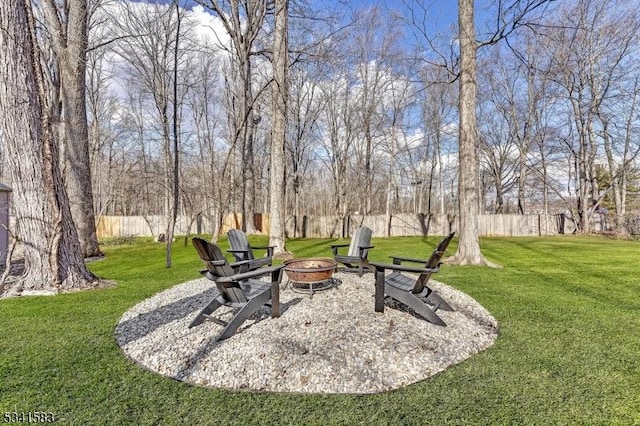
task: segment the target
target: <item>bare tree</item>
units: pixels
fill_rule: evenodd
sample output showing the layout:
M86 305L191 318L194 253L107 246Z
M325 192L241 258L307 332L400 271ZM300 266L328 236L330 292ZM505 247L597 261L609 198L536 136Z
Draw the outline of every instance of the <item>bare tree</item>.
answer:
M383 97L388 94L389 76L394 65L398 65L400 61L402 50L398 44L399 33L393 30L393 22L383 21L379 9L375 7L357 17L353 28L355 56L357 62L355 68L355 76L359 84L354 111L359 119L357 125L361 136L357 141L355 153L358 157L358 168L361 172L361 176L357 176L363 206L362 210L365 215L372 212L374 171L375 164L374 153L382 136L384 122L381 117Z
M505 129L506 125L493 108L486 111L481 109L479 113L483 123L483 130L478 142L483 179L487 175L489 182L483 180L483 195L486 195L486 187L493 186L495 193L495 197L493 209L495 213L508 213L504 198L516 185L518 180L517 146L509 130Z
M476 59L477 47L474 18L474 0L458 0L460 56L459 96L459 229L459 245L456 253L450 261L461 264L488 264L481 252L479 242L478 218L479 212L479 166L477 148L478 133L476 119L477 85L477 64Z
M131 167L131 173L127 175L129 182L121 186L119 192L120 210L125 214L142 214L149 223L148 215L166 214L166 200L165 171L163 159L158 159L154 153L158 151L156 147L156 131L154 127L157 110L154 106L148 105L146 91L135 90L127 94L120 121L127 138L131 140L133 145L130 161ZM150 225L152 236L154 231ZM133 207L134 202L137 208Z
M320 123L326 136L323 141L323 149L327 155L322 158L331 172L333 203L332 214L338 215L344 219L350 210L353 200L347 197L348 181L348 171L356 135L355 117L352 113L352 88L349 84L349 80L346 73L337 73L331 81L326 81L322 88L324 109L320 119Z
M285 147L288 95L288 22L288 0L275 0L275 27L273 57L273 94L272 98L273 106L273 125L271 141L270 199L270 245L274 246L274 255L282 255L286 253L285 236L286 205L285 190Z
M406 187L408 182L403 178L406 174L406 168L410 167L411 159L400 161L403 156L410 156L405 119L407 115L413 89L411 82L405 77L398 75L388 74L384 77L387 82L384 86L386 90L383 95L387 99L383 102L382 109L385 124L389 127L385 134L386 143L383 148L389 157L388 166L385 212L386 236L391 236L392 217L397 208L400 190ZM406 166L402 163L410 163Z
M163 187L165 196L166 234L166 266L171 268L171 250L175 225L178 213L180 188L179 183L180 173L179 169L180 147L180 111L186 87L180 85L179 73L183 65L186 47L180 44L186 43L183 33L189 30L183 24L183 13L176 0L169 6L157 5L145 7L140 5L128 5L125 11L115 18L121 34L132 34L136 36L123 38L119 44L119 54L126 59L133 77L139 88L152 98L156 112L155 117L158 123L164 162Z
M128 136L122 124L122 106L119 99L110 89L109 84L113 78L113 74L109 71L110 51L105 47L90 50L87 55L87 108L89 128L89 141L92 184L97 220L103 215L114 214L117 204L117 199L123 188L123 179L126 174L130 173L135 164L131 159L133 155L131 147L133 141Z
M627 193L633 173L632 163L637 157L640 151L640 144L635 137L638 132L638 125L635 118L639 112L638 99L640 92L640 78L636 76L626 88L625 98L620 101L621 106L616 105L607 111L598 111L598 117L602 126L602 136L610 180L608 186L611 190L615 210L614 223L615 231L619 234L625 234L624 220L627 210Z
M222 102L220 74L220 65L213 50L206 48L196 54L193 70L194 79L192 89L189 93L187 104L191 112L196 150L193 164L189 165L185 164L184 171L189 170L189 174L195 189L195 201L200 207L199 213L209 220L213 228L206 230L212 234L212 241L216 241L221 231L225 213L229 212L234 191L231 178L231 157L232 147L228 145L223 146L222 127L223 115L221 106ZM190 179L186 178L182 181L188 183Z
M170 151L171 159L171 183L172 181L170 213L167 228L166 253L166 268L172 267L172 247L179 206L180 196L180 143L179 139L180 119L180 110L182 103L179 98L179 87L178 78L180 58L181 26L183 15L177 0L174 0L172 7L175 9L176 17L176 26L174 34L172 58L173 64L171 87L171 101L172 105L171 128L171 134L172 138Z
M56 59L56 67L59 74L59 86L64 124L64 151L66 163L63 169L65 182L70 200L73 219L77 229L84 257L102 256L97 239L93 199L89 149L89 137L86 108L86 59L88 40L88 7L87 0L79 0L59 2L52 0L44 0L43 5L47 31Z
M477 92L477 51L480 46L494 44L507 37L521 27L527 25L526 17L535 10L543 7L549 0L519 0L508 2L499 1L495 24L492 35L481 44L476 41L473 0L458 0L460 57L459 94L459 114L460 118L459 133L459 214L460 232L457 252L449 261L460 264L490 265L481 252L479 242L478 218L479 210L479 167L477 149L478 134L476 116Z
M260 122L260 118L255 109L256 99L252 82L252 56L256 54L254 50L268 12L272 4L272 0L250 0L246 1L232 0L198 0L199 3L215 12L220 19L231 40L231 46L220 45L231 54L230 67L231 79L228 85L229 94L228 113L230 124L230 138L234 147L240 146L241 152L241 194L242 228L248 232L257 232L254 220L256 196L255 176L256 172L254 150L255 127Z
M317 82L310 78L306 70L292 70L290 74L290 97L289 107L291 122L289 127L287 144L288 164L288 173L291 189L289 193L293 198L294 237L299 236L298 232L301 226L302 213L301 198L308 191L303 191L308 168L313 159L313 147L318 144L318 139L316 125L320 115L322 107L320 100L320 90Z
M494 213L509 213L506 197L513 189L517 187L517 212L524 215L527 162L527 155L532 141L534 110L531 106L533 99L532 75L522 63L509 56L508 52L495 49L490 56L484 59L480 78L482 82L481 99L479 114L481 122L479 143L483 177L488 176L495 191Z
M422 71L424 87L421 91L424 139L423 147L424 151L420 158L423 164L423 168L416 177L416 182L421 182L417 184L426 189L421 191L418 203L418 212L425 212L423 205L423 199L426 195L427 200L426 213L431 214L433 210L433 194L435 184L437 188L438 214L445 215L444 169L443 148L444 140L447 136L446 127L452 120L452 115L455 105L455 86L448 82L449 75L445 69L431 64L426 64Z
M28 290L51 290L56 291L88 288L97 286L100 282L85 266L78 238L71 215L69 201L63 182L59 153L54 134L49 94L41 64L40 50L36 40L36 26L33 10L22 0L0 3L0 47L3 53L0 57L0 67L2 74L0 81L0 125L3 147L9 153L8 158L14 192L14 203L17 220L16 236L24 247L25 271L16 281L4 284L2 291L6 294L13 294Z
M546 42L540 44L548 51L550 68L549 76L559 89L566 104L565 112L570 119L571 126L566 128L564 140L566 149L572 159L574 202L571 208L579 233L590 233L591 218L605 195L612 187L601 194L597 180L598 156L602 149L606 152L609 146L614 115L607 113L610 107L621 102L620 95L628 75L635 65L631 57L637 45L637 31L640 27L640 23L626 3L612 0L606 2L577 2L574 8L564 10L557 20L552 22L555 31L549 33ZM616 178L612 182L617 183L618 170L612 170ZM621 120L620 125L625 126Z

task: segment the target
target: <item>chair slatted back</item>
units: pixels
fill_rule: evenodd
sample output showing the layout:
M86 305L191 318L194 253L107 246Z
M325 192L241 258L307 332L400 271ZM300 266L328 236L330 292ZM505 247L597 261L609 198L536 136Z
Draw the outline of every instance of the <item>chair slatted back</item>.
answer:
M236 262L244 261L249 260L253 260L254 258L251 247L248 240L247 235L243 231L235 229L230 229L227 233L229 243L232 250L243 250L247 252L243 253L233 253Z
M452 232L442 239L436 247L431 255L427 261L425 265L426 268L434 268L438 267L441 263L442 258L446 252L449 244L453 238L456 232ZM432 273L430 272L428 273L424 273L420 275L412 291L414 293L421 293L426 286L429 280Z
M356 231L351 240L350 245L348 251L348 255L358 257L360 256L360 252L359 247L371 246L372 230L367 227L359 227ZM366 258L369 250L368 249L363 251L363 257Z
M438 266L441 262L441 260L447 249L449 244L453 238L456 232L451 232L450 234L442 239L436 247L428 260L425 266L428 268L434 268Z
M213 279L218 289L225 300L232 303L246 303L248 299L242 289L239 282L220 282L215 278L224 277L228 277L235 274L219 247L200 238L193 238L192 242L198 253L201 259L205 264L209 273L208 278ZM225 263L219 264L221 260Z

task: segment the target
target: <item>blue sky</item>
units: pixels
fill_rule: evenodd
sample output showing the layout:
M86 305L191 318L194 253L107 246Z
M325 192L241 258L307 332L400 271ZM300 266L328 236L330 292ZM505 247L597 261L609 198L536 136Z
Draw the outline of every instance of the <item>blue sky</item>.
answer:
M412 4L416 14L422 9L416 5L422 4L427 14L426 21L435 27L442 29L446 29L452 24L457 22L457 0L359 0L342 0L341 3L345 3L354 8L362 8L371 7L376 5L383 9L397 10L405 12Z
M410 8L416 16L417 20L424 20L428 32L432 35L442 35L446 38L450 37L453 26L457 27L458 15L458 0L312 0L319 4L334 5L338 4L346 9L363 9L376 6L384 10L393 10L401 12L408 20L411 15ZM475 0L475 13L476 29L480 39L495 22L489 18L496 13L494 0ZM406 35L409 42L410 36Z
M418 3L422 3L428 12L430 22L447 24L452 23L457 21L457 0L424 0ZM357 5L368 6L377 4L390 9L404 10L408 7L404 4L410 5L415 2L411 0L400 1L402 0L357 0L350 2Z
M457 25L457 0L311 0L315 7L323 9L343 10L348 16L350 10L360 10L376 6L383 10L387 10L399 12L408 19L411 14L409 10L413 7L413 12L419 21L424 18L420 15L425 15L424 20L427 32L432 36L440 35L449 40L453 25ZM486 14L482 10L491 2L487 0L478 0L475 7L476 11L476 19L478 30L482 27L482 21L486 20ZM403 29L408 44L423 43L423 39L420 35L415 40L411 34L411 25ZM181 5L192 6L198 3L194 0L179 0ZM132 0L130 1L151 2L159 1L168 3L173 0ZM310 0L298 0L303 4Z
M424 4L428 11L428 21L439 26L446 27L450 24L457 22L457 0L419 0L419 3ZM354 9L371 7L376 5L384 9L399 10L406 10L408 5L412 4L415 0L316 0L317 3L329 5L336 7L336 3L343 4L345 8L350 8ZM185 1L189 4L197 4L192 0L181 0L182 5ZM168 2L170 0L159 0ZM140 2L146 0L136 0Z
M362 11L375 6L382 11L391 11L401 15L408 21L413 13L417 21L424 22L425 29L431 38L440 39L447 41L451 39L451 31L454 25L457 25L457 0L311 0L314 5L320 9L326 8L336 10L343 10L348 17L351 11L358 10ZM406 24L397 29L404 34L403 38L407 45L423 45L425 41L423 36L411 24ZM486 3L480 0L479 3Z
M405 16L410 15L406 12L412 7L417 14L421 9L419 5L422 5L427 15L425 21L431 26L432 31L440 33L448 31L453 23L457 26L457 10L458 0L316 0L314 1L329 4L336 4L336 2L343 4L345 8L364 8L376 5L384 9L396 10L403 11ZM475 13L476 27L480 34L487 28L487 24L494 22L489 18L496 13L494 0L475 0Z

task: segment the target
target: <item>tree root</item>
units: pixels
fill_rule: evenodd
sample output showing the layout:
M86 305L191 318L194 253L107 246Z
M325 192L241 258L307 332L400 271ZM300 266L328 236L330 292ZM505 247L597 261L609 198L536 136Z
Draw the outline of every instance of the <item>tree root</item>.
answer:
M489 261L485 257L481 255L470 258L455 255L444 259L443 263L453 265L466 266L464 265L480 266L484 266L495 269L501 269L504 267L502 265Z

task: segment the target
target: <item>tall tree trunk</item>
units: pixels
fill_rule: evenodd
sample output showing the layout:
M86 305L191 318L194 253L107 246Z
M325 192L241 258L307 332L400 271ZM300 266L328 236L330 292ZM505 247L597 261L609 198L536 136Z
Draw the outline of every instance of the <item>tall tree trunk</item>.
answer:
M526 209L525 203L526 175L527 170L526 165L526 157L522 152L519 159L519 166L518 189L518 201L517 199L518 207L518 213L524 216Z
M88 13L86 0L76 0L64 4L68 6L62 13L53 0L45 0L44 5L46 24L52 39L52 46L56 55L60 78L60 94L64 123L64 151L66 162L64 169L64 179L70 201L72 217L77 230L83 255L87 257L102 255L99 247L96 230L89 149L89 136L86 107L86 64Z
M251 76L251 64L250 51L240 59L241 77L238 82L242 87L241 96L239 100L240 104L239 115L236 120L240 127L238 131L242 139L242 230L248 233L257 233L257 228L255 224L255 215L256 211L255 204L255 194L256 190L255 171L254 145L255 129L256 125L259 120L254 113L254 100Z
M231 50L234 63L232 70L234 82L231 86L236 89L231 95L231 103L230 107L234 116L232 120L231 131L233 135L234 144L240 141L242 168L241 196L240 205L242 212L242 229L249 233L257 232L254 219L256 194L254 147L255 125L259 120L254 111L254 99L251 83L251 58L253 45L262 27L269 7L267 0L259 0L245 1L233 0L221 2L216 0L201 3L217 14L230 37L232 42Z
M178 2L174 0L174 6L176 10L176 24L175 39L173 55L173 71L172 94L173 101L172 132L172 148L169 148L170 156L169 164L170 168L167 173L168 177L171 169L171 204L169 210L169 218L167 230L165 265L169 269L172 265L172 246L178 213L180 196L179 167L179 110L178 77L179 56L180 28L182 18Z
M474 15L474 0L459 0L460 62L459 114L460 120L459 131L459 243L457 252L449 261L460 264L488 265L481 252L479 242L478 218L479 212L479 164L477 150L477 143L478 139L476 117L477 87L477 65L476 61L477 45L475 34Z
M281 255L286 253L285 240L285 213L286 209L285 190L285 145L287 112L288 80L288 0L275 0L275 27L273 70L274 79L273 83L273 127L272 134L270 182L270 211L271 215L270 226L270 245L275 246L274 255Z
M15 294L27 290L68 290L92 287L100 282L86 269L77 234L71 216L69 201L63 182L59 161L60 156L53 130L43 74L40 67L39 48L36 41L35 22L31 8L22 0L0 3L0 48L3 53L0 57L0 69L3 75L0 79L0 125L12 180L17 227L17 237L24 247L25 269L23 275L9 285L4 286L4 294Z
M543 183L542 181L543 187L543 212L545 216L549 214L549 191L548 174L548 170L546 158L546 155L544 151L544 145L540 143L540 153L542 173Z
M604 150L606 155L609 172L611 179L610 183L612 192L612 197L614 201L616 211L614 218L614 229L616 233L620 233L622 231L621 222L621 217L620 213L621 209L621 203L622 199L620 191L620 180L619 169L614 158L611 138L608 132L608 122L602 118L602 123L603 129L602 133Z

